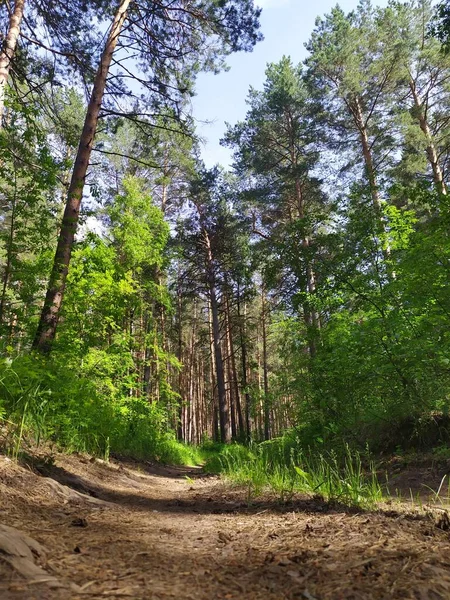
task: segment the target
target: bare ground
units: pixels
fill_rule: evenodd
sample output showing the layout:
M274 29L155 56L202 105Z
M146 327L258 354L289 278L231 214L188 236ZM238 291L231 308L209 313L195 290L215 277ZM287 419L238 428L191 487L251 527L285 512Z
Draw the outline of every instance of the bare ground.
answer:
M144 463L90 461L88 457L59 455L53 465L34 457L21 466L0 455L0 523L26 533L43 546L46 552L34 561L44 568L49 578L20 575L0 541L0 599L5 600L49 600L101 598L223 600L228 599L268 600L297 599L317 600L402 599L432 600L450 599L450 524L441 506L431 514L423 510L412 511L395 502L375 512L358 512L327 504L318 499L296 498L285 506L269 498L250 504L245 491L229 487L216 478L206 477L199 470L159 467Z

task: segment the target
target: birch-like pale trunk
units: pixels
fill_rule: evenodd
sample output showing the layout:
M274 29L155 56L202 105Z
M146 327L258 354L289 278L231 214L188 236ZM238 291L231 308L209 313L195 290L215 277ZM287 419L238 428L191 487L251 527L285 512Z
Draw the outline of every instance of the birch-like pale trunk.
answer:
M52 270L45 300L33 345L34 348L42 352L49 352L55 336L65 289L72 251L79 220L80 210L84 187L105 90L108 75L114 51L118 42L119 36L127 15L127 11L132 0L121 0L108 34L95 79L86 115L69 187L67 199Z
M4 40L0 54L0 129L2 128L2 124L5 106L5 101L6 89L12 62L15 53L20 32L21 24L23 19L25 4L25 0L15 0L14 7L10 15L8 30Z

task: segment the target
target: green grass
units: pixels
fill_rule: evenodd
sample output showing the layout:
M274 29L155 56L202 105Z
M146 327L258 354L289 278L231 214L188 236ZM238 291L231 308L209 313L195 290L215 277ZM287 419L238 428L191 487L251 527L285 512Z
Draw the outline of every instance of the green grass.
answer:
M108 388L86 376L82 377L59 365L45 360L41 356L23 356L11 363L0 362L0 445L15 459L23 451L24 445L38 446L43 443L49 444L64 452L85 452L108 460L110 453L146 460L154 460L168 464L193 466L204 462L203 456L197 448L177 442L173 433L167 428L164 407L155 402L150 404L146 398L130 398L124 394L108 392Z
M363 468L360 454L346 446L340 455L334 452L324 453L306 453L294 448L289 441L282 438L269 443L255 444L248 447L233 445L223 448L207 460L204 469L216 473L221 473L228 479L247 488L249 497L257 496L266 491L271 491L282 501L289 500L296 493L303 493L320 496L329 501L337 502L347 505L367 508L372 507L382 499L382 492L372 464L367 470Z

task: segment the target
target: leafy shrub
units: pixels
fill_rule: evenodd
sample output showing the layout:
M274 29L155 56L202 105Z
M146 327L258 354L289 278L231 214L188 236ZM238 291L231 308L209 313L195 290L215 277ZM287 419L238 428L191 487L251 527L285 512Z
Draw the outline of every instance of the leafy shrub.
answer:
M69 360L64 363L37 355L25 355L13 360L3 360L1 367L0 386L0 419L9 422L9 436L6 444L14 454L18 453L24 436L31 438L38 444L42 441L51 441L63 450L86 452L107 458L110 452L142 458L151 458L176 464L196 464L200 459L195 450L177 442L167 428L165 410L158 403L150 404L146 399L133 397L126 394L123 377L115 377L118 368L123 369L123 362L113 357L100 355L97 351L95 358L88 356L83 365L77 367Z

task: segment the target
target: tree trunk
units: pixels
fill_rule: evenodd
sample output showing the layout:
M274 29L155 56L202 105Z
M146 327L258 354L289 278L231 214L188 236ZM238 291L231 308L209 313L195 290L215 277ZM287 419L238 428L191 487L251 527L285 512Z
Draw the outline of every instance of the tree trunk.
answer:
M216 400L216 385L215 383L217 379L215 357L215 347L213 331L213 319L212 315L211 298L208 307L208 320L210 344L210 369L211 375L210 379L212 408L212 436L214 441L219 441L218 412L218 408Z
M240 293L238 288L238 301L237 305L239 322L240 343L241 351L242 377L242 386L244 390L245 402L245 424L247 441L251 441L251 429L250 416L251 398L248 390L247 361L247 349L245 325L246 313L246 307L244 304L244 323L242 323L240 308Z
M303 308L305 322L308 332L308 344L310 356L314 357L316 353L316 341L317 333L320 328L320 317L317 311L306 303ZM316 283L315 274L308 255L308 250L310 246L310 238L306 235L302 241L302 247L304 251L306 266L306 288L308 295L313 296L316 292ZM292 116L288 110L285 115L289 139L289 149L291 164L293 168L297 170L299 165L296 135ZM295 207L298 219L304 220L305 216L305 203L301 180L296 176L295 183ZM292 210L290 207L290 218L292 221Z
M241 397L239 388L239 384L237 372L235 352L232 332L230 308L230 304L228 294L226 300L227 321L228 327L227 331L229 352L231 364L231 369L232 387L235 399L235 406L238 423L238 437L245 435L245 430L241 402Z
M210 295L212 319L213 342L217 384L219 412L220 436L222 442L227 443L230 441L228 427L228 414L226 398L223 357L220 341L220 327L216 292L214 284L210 282Z
M360 135L363 154L365 165L373 206L377 214L381 216L381 201L376 174L368 135L367 126L364 120L360 103L357 97L350 103L353 118Z
M3 324L7 290L11 273L14 244L17 203L17 186L16 177L14 177L14 190L11 215L11 218L9 230L9 235L6 252L6 263L3 276L1 297L0 300L0 325Z
M226 343L227 367L228 386L229 404L229 409L231 428L231 436L232 440L236 440L237 436L236 417L236 403L235 390L233 376L231 358L230 329L229 316L227 307L226 312Z
M442 195L446 195L447 191L441 168L439 164L438 155L434 144L433 139L423 108L423 103L417 90L415 82L411 79L409 83L413 98L418 121L421 129L425 136L427 144L426 151L428 159L432 169L434 182L437 192Z
M212 252L210 239L207 231L204 229L204 234L207 253L206 257L207 261L207 273L212 319L212 328L214 351L217 384L219 411L220 435L222 443L228 443L230 439L228 427L228 414L226 394L224 370L223 358L221 345L220 332L219 310L215 282L215 278Z
M98 69L95 78L93 88L86 115L71 180L52 271L44 304L33 345L34 348L42 352L49 352L56 333L75 236L78 224L81 203L86 176L96 132L108 74L112 59L122 27L127 15L127 10L132 0L121 0L120 4L109 31Z
M262 306L262 331L263 357L263 375L264 397L263 409L264 411L264 438L266 441L270 439L271 434L270 427L270 415L269 392L268 376L267 353L267 344L266 301L264 287L261 292Z
M377 177L373 159L371 146L368 135L367 124L364 120L360 102L357 96L353 101L348 104L356 126L359 131L366 172L370 190L374 211L376 216L381 237L385 237L386 231L386 227L383 218L382 203L378 185ZM386 261L390 258L391 252L389 243L382 249L383 256ZM394 279L396 274L392 271L391 275Z
M12 62L16 49L23 17L25 4L25 0L15 0L14 7L10 15L8 30L2 46L0 57L0 130L2 127L3 116L5 107L4 105L6 92L6 88Z
M304 319L307 328L308 338L308 347L310 355L313 358L316 354L316 342L317 334L321 328L320 321L320 316L316 310L310 307L306 302L303 307ZM310 245L310 238L307 235L302 241L302 247L305 253L306 273L306 288L308 295L313 296L316 292L316 280L315 273L308 255L307 255ZM300 180L296 179L295 185L298 217L303 220L305 216L304 198Z
M183 354L182 324L182 296L180 278L180 272L178 269L177 303L177 316L178 326L177 357L181 365L182 362ZM183 370L180 368L178 375L178 392L179 396L178 403L177 436L179 441L183 441Z

